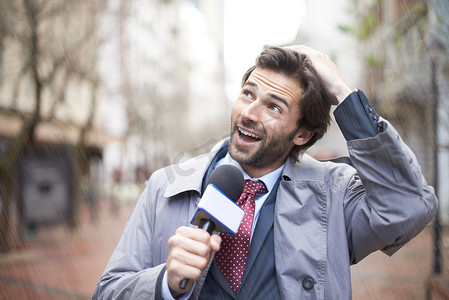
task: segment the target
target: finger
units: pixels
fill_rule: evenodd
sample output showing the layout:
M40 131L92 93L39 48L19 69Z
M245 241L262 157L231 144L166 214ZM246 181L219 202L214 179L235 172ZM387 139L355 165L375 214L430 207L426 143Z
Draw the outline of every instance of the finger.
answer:
M310 64L317 73L323 84L324 88L329 96L330 102L332 104L337 104L346 98L352 91L352 90L345 80L335 64L328 55L306 46L302 45L294 45L294 46L285 47L290 49L306 57Z
M317 54L321 54L322 53L310 47L303 45L294 45L292 46L288 46L284 48L286 48L294 51L300 54L300 55L304 55L308 57L311 57Z
M176 235L180 235L203 243L207 243L208 242L210 238L210 234L206 231L202 229L198 228L194 228L185 226L180 226L176 231Z
M220 247L222 240L220 236L216 234L215 234L211 236L210 243L211 249L216 252L218 252L220 249Z
M168 243L170 251L178 249L196 255L204 257L208 256L210 254L210 250L209 239L204 242L195 240L190 237L188 237L176 234L169 239Z
M203 270L207 266L210 256L211 252L209 251L204 255L198 255L194 253L190 252L178 247L170 249L169 258L167 259L167 263L171 263L174 262L189 266Z

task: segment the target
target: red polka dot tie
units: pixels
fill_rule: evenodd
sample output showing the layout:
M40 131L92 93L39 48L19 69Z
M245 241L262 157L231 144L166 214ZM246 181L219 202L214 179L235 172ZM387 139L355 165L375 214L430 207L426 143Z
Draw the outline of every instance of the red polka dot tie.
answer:
M252 227L254 217L255 203L255 197L268 191L264 183L249 180L245 180L244 190L236 204L240 205L245 211L245 215L236 234L235 235L225 234L221 234L222 240L220 250L216 255L216 261L219 268L232 289L237 294L238 289L239 289L249 252Z

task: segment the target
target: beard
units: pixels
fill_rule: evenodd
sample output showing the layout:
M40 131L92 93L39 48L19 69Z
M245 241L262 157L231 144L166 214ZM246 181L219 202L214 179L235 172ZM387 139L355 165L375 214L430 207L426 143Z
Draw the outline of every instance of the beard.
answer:
M266 167L278 162L282 158L286 158L294 146L292 141L298 129L295 130L288 134L281 133L281 130L275 131L269 136L267 134L264 128L255 123L241 120L233 121L232 119L231 124L231 137L229 147L229 154L234 160L244 165L259 167ZM241 134L238 129L238 125L241 125L246 128L251 130L256 133L260 140L255 143L251 149L243 148L239 146L236 140Z

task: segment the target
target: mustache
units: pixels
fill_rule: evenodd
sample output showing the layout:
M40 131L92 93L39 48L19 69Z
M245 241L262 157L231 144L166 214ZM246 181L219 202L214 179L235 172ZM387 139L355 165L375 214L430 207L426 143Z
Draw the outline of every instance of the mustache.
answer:
M263 127L258 123L248 120L244 120L240 118L234 122L233 129L234 131L238 130L237 128L238 126L243 127L254 132L257 135L261 137L265 136L265 131Z

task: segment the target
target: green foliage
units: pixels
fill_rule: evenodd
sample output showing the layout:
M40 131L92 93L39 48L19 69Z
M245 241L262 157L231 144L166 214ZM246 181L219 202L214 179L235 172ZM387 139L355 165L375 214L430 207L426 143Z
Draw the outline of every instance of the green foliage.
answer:
M354 35L356 37L361 40L366 39L377 25L376 19L375 18L372 13L368 12L362 18L360 23L353 26L341 25L339 26L339 30L346 33Z
M381 59L375 55L371 54L368 54L365 58L365 64L369 67L371 67L376 68L381 66L382 64Z

